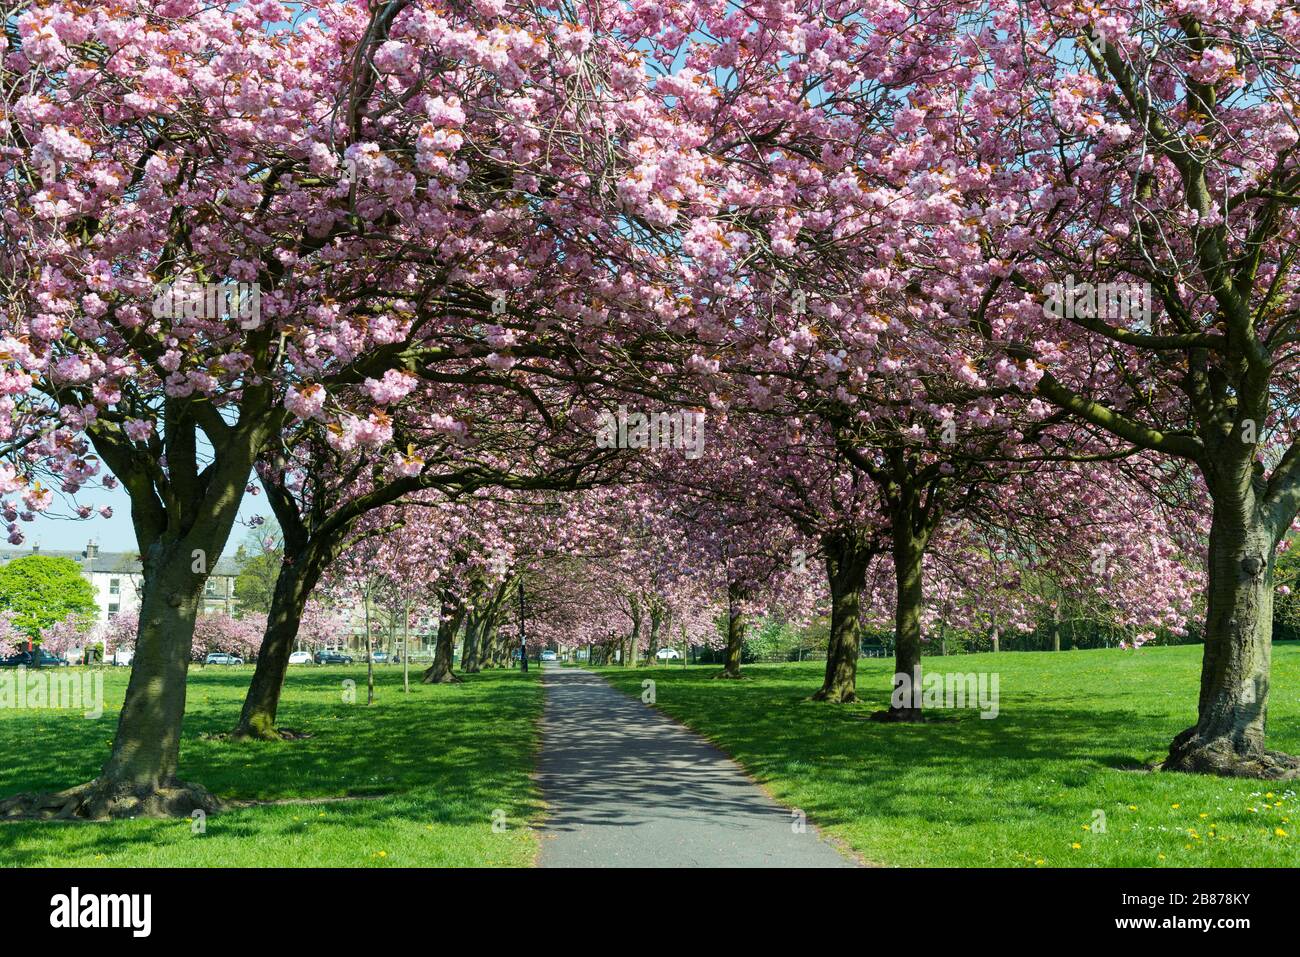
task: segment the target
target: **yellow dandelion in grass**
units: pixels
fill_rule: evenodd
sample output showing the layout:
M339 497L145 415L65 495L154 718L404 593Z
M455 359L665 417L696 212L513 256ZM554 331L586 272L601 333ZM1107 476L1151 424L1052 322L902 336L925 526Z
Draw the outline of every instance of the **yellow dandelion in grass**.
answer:
M1189 850L1192 849L1193 845L1189 844L1186 844L1184 848Z
M1072 849L1081 849L1081 844L1077 842L1071 844Z
M1128 806L1128 810L1132 811L1136 811L1138 809L1136 805L1131 804L1129 805Z
M1172 810L1173 809L1178 809L1182 806L1181 805L1180 803L1175 803L1171 805Z
M1287 831L1280 827L1279 827L1274 830L1274 834L1279 837L1287 837L1288 835Z
M319 812L317 816L319 818L323 818L327 815L323 812Z
M1208 813L1199 813L1199 818L1204 819L1208 817Z
M1271 792L1266 792L1265 797L1270 799L1274 797L1274 793L1270 791Z
M1035 862L1035 866L1043 866L1045 863L1044 859L1037 859Z
M1159 860L1164 860L1166 859L1166 855L1162 853L1157 854Z
M1081 826L1081 830L1085 831L1085 832L1090 830L1090 826L1086 824L1085 824Z

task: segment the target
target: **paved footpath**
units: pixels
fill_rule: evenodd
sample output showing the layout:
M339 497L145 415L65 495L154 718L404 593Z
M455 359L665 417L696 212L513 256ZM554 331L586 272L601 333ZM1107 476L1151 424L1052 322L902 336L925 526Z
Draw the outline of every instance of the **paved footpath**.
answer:
M549 813L542 835L541 867L843 867L854 865L820 837L810 825L802 834L792 828L792 811L775 803L728 758L711 744L587 671L548 664L543 670L546 699L539 778Z

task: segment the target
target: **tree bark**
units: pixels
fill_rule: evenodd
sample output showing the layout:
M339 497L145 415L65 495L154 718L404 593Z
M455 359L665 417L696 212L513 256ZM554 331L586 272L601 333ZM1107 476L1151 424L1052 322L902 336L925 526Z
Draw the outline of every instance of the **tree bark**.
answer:
M640 601L635 595L630 599L631 607L632 629L627 639L628 652L624 664L631 667L636 667L638 663L638 656L642 625L643 613Z
M492 622L484 625L480 630L477 642L476 666L479 671L495 668L496 621L495 617Z
M434 662L422 675L422 684L445 683L458 683L464 680L453 672L453 660L455 637L465 613L464 608L458 605L449 609L445 602L440 616Z
M823 687L812 696L814 700L835 703L848 703L856 701L856 672L860 646L858 622L860 598L871 556L852 533L848 532L829 536L823 539L828 582L831 595L831 621L826 666Z
M507 639L499 631L491 637L489 642L490 654L488 665L493 668L498 669L505 667Z
M651 665L656 665L658 660L657 656L659 649L660 636L666 613L656 597L649 605L649 631L647 655L647 662Z
M263 639L259 648L255 672L244 702L239 722L232 734L235 739L277 740L294 733L276 729L278 707L287 673L288 662L298 635L304 610L320 575L321 563L310 549L290 557L286 555L275 584Z
M1231 490L1212 487L1214 502L1208 556L1208 603L1197 723L1174 737L1164 768L1169 770L1276 779L1300 776L1300 758L1266 749L1265 740L1271 652L1274 559L1279 535L1257 505L1253 490L1247 489L1244 495L1233 495Z
M161 555L152 580L146 579L136 650L127 691L111 755L102 772L91 804L111 817L116 796L142 796L146 804L137 811L145 816L186 814L195 809L211 809L211 802L193 793L194 786L177 783L180 737L186 698L186 677L191 654L193 632L206 577L191 574L188 552Z
M923 563L927 534L916 532L909 511L896 512L892 529L892 547L896 578L895 653L896 663L893 688L889 710L873 714L873 719L891 721L922 721L921 656L921 615L923 607Z
M373 643L371 617L370 610L371 606L369 590L370 586L367 582L364 600L365 632L367 655L367 705L373 705L375 698L375 688L373 654Z
M461 659L461 672L466 673L478 673L480 669L480 642L482 632L486 630L487 620L486 613L477 611L466 616Z
M166 817L187 816L195 809L210 813L220 810L220 802L203 787L178 781L179 749L194 628L206 576L191 569L191 550L183 541L155 547L145 565L136 647L129 682L110 756L95 780L55 794L39 795L23 794L0 803L0 816L17 815L68 818Z
M729 586L728 635L724 668L713 677L733 680L741 678L741 665L743 646L746 630L746 620L739 606L744 597L742 589L733 582Z
M410 690L409 681L409 625L410 601L404 601L402 607L403 618L402 623L403 635L402 652L403 674L403 692L408 694Z

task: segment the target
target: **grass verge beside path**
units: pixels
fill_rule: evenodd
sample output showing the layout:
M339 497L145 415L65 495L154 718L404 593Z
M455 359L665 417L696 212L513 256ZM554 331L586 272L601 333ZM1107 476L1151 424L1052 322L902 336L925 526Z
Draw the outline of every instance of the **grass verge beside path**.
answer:
M223 799L288 802L236 808L206 820L206 834L193 834L191 821L45 822L0 823L0 863L10 866L122 866L145 867L232 866L530 866L539 848L531 825L540 816L540 798L532 778L543 700L540 672L494 671L468 676L462 685L413 685L405 696L400 666L377 667L377 702L367 708L365 666L291 667L280 712L281 724L314 733L312 738L295 742L230 744L201 738L234 727L252 667L191 669L180 778L205 785ZM129 669L107 669L105 714L91 721L74 712L0 709L0 795L62 788L93 778L108 755ZM357 704L344 703L343 682L356 681ZM493 832L493 813L503 811L508 830Z
M822 662L744 666L749 681L712 681L717 666L659 665L635 669L595 668L625 693L641 696L643 679L656 680L656 707L716 742L785 804L802 809L823 829L875 863L908 866L1300 866L1300 783L1223 779L1132 770L1163 759L1172 736L1194 722L1202 647L967 655L926 659L924 668L941 673L997 672L1000 683L1000 715L988 721L976 711L942 711L924 725L879 724L865 718L888 704L892 660L862 659L857 686L864 703L836 707L806 700L821 684ZM1269 721L1269 747L1300 754L1300 644L1274 645Z

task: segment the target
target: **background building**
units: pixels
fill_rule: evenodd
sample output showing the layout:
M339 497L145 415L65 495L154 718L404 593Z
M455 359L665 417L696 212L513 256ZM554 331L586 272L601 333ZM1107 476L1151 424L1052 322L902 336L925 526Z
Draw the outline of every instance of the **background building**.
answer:
M104 624L112 615L138 610L143 584L143 567L138 554L131 552L101 552L93 540L82 551L46 550L35 544L28 550L0 550L0 565L32 554L71 559L79 564L82 574L91 584L95 594L97 624ZM234 584L239 571L232 559L221 558L216 564L205 586L202 610L204 614L233 613L236 608Z

